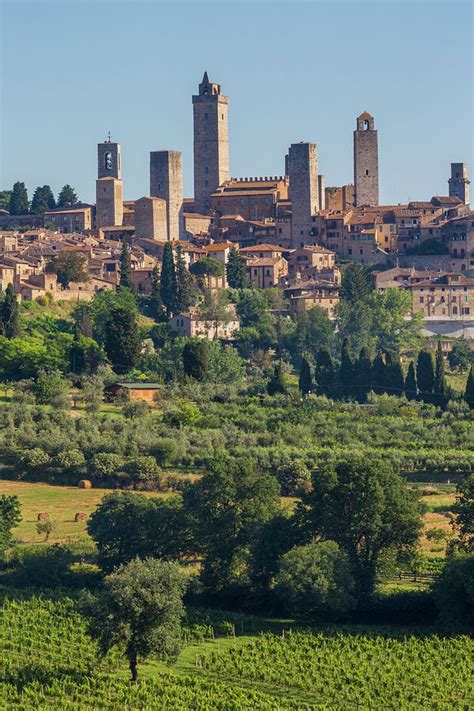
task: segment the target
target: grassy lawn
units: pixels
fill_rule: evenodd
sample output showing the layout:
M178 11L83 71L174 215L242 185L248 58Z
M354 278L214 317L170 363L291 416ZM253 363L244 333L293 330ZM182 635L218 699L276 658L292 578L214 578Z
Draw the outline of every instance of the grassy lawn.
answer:
M90 515L100 502L103 496L111 491L106 489L94 489L87 490L74 487L56 486L40 483L31 483L0 480L0 494L15 495L19 497L22 508L22 520L19 526L14 530L14 534L19 543L26 544L42 543L45 538L36 532L37 516L38 512L47 512L56 525L49 539L50 543L57 543L76 542L89 539L86 529L86 522L74 522L75 513L82 512ZM146 493L151 496L165 496L169 494Z

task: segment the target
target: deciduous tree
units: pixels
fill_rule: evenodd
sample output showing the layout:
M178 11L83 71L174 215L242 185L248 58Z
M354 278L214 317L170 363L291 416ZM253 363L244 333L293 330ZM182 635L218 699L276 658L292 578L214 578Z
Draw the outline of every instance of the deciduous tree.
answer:
M318 535L327 540L333 540L348 554L360 593L367 594L373 591L378 563L382 552L389 550L399 553L413 548L417 544L422 526L422 506L414 494L409 491L403 478L393 470L388 462L380 460L368 460L362 456L356 455L344 461L330 465L313 477L313 489L303 496L299 511L305 529L310 538Z
M176 659L181 649L181 620L184 614L184 608L182 599L187 586L187 579L177 564L153 559L133 560L105 578L103 589L96 597L86 593L81 600L81 609L86 618L89 634L98 641L100 652L104 654L116 645L125 649L133 681L137 681L138 671L138 662L144 660L151 654L164 661L170 662Z

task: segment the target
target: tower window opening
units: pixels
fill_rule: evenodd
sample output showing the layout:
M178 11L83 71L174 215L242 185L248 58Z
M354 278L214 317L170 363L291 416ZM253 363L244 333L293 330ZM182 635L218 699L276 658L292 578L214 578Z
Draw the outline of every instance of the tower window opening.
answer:
M208 112L204 113L204 119L206 119L207 121L208 117L208 113L206 113Z
M363 130L368 130L369 128L369 122L366 118L366 120L364 120L363 126Z
M369 171L370 170L366 169L365 174L367 177L369 175Z
M106 152L104 156L104 166L105 170L110 171L112 170L112 156L111 152Z

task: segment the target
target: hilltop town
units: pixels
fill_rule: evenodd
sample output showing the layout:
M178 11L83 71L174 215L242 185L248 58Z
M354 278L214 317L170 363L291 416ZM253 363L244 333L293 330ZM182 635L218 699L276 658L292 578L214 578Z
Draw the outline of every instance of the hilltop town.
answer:
M175 252L178 244L187 269L206 258L219 262L223 271L206 277L208 287L226 288L226 268L230 254L237 251L244 264L248 284L258 289L279 288L284 292L289 315L319 306L334 320L339 299L341 274L352 261L369 268L375 289L400 288L411 293L413 311L421 313L426 334L472 337L474 333L474 212L470 210L468 169L466 163L452 163L446 195L427 196L420 185L420 199L407 204L379 205L379 163L377 130L374 117L365 110L355 119L353 183L340 186L326 186L324 176L319 172L317 144L302 142L292 143L284 160L284 176L229 177L228 98L205 72L192 101L194 122L194 198L183 196L183 160L180 152L172 150L150 151L150 193L135 200L123 200L121 145L109 137L97 147L96 204L80 203L73 192L61 207L32 211L18 215L18 206L25 205L23 185L17 183L6 209L0 211L0 285L3 290L11 283L18 298L26 302L47 296L55 300L90 300L98 290L115 290L120 282L120 260L124 242L130 246L131 280L135 292L149 295L153 287L153 274L161 269L164 246L169 241ZM73 252L83 257L83 281L61 283L50 262L61 253ZM192 309L173 315L172 324L184 335L212 336ZM235 320L221 327L222 336L230 337L239 324Z

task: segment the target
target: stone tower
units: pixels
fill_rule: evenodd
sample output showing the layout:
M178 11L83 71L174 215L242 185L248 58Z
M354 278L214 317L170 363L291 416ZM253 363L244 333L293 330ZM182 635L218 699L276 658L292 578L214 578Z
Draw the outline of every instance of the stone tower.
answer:
M206 71L199 86L199 94L192 97L194 124L194 210L199 213L206 213L210 206L210 196L229 176L228 114L228 97L221 94L221 85L210 82Z
M317 148L316 144L301 142L290 146L286 161L286 171L289 178L289 195L292 205L292 220L291 225L292 247L297 248L306 244L311 244L315 242L312 232L312 216L319 211L319 204Z
M167 204L165 200L157 197L151 197L145 196L135 201L135 236L138 238L152 239L163 242L167 241L168 237L167 222Z
M459 197L465 205L470 205L470 182L468 178L468 168L466 163L451 163L451 176L448 182L449 186L449 197Z
M121 149L120 144L111 142L110 139L106 141L98 144L98 178L96 182L96 227L113 226L118 226L122 225L123 219L123 192L121 176Z
M184 235L183 206L183 180L182 157L180 152L164 150L150 152L150 195L166 200L167 210L167 239L172 241L182 239Z
M375 206L379 204L378 167L378 144L377 131L375 130L374 119L368 112L363 112L357 119L357 127L354 133L354 176L355 198L355 206Z

